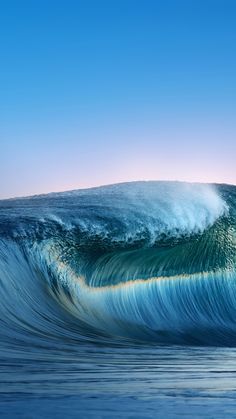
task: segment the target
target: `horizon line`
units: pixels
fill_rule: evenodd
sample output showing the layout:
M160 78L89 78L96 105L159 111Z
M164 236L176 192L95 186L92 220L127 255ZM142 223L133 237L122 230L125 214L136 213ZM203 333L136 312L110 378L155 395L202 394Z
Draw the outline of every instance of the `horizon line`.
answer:
M148 180L139 180L123 181L112 183L103 184L95 186L83 187L76 188L56 191L45 192L26 195L22 195L3 198L0 198L0 201L10 200L21 199L25 199L45 196L49 195L60 194L68 192L73 192L82 190L86 191L87 190L97 189L105 187L110 187L110 186L126 184L130 183L153 182L169 182L176 183L174 182L181 183L196 184L217 185L236 186L236 184L229 183L223 182L219 182L193 181L181 180L175 179L177 180L159 179L150 179Z

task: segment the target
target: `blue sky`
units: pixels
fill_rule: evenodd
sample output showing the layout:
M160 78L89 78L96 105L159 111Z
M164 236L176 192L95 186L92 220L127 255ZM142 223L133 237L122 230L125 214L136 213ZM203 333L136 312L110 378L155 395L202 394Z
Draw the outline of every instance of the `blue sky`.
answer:
M236 105L236 2L228 0L161 0L112 0L63 0L20 1L2 0L0 6L0 51L1 55L0 78L0 138L1 146L0 163L0 197L15 196L70 189L124 181L147 179L173 179L195 181L236 183L235 157L236 153Z

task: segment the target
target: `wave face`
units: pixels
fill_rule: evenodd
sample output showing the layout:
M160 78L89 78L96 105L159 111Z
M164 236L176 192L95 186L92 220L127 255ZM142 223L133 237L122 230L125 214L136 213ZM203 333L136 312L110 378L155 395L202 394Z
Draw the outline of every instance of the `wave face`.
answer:
M94 341L99 343L128 344L135 341L156 344L213 345L236 346L236 186L193 184L174 182L133 182L97 188L0 201L0 293L1 341L6 343L5 350L9 347L9 341L33 344L51 339L76 339L82 342Z

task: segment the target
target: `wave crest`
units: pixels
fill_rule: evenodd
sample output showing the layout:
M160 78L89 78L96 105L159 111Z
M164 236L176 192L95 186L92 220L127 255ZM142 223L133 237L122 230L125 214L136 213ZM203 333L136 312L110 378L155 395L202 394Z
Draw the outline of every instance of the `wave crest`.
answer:
M69 219L62 213L52 213L49 218L57 222L66 229L71 230L77 227L88 237L106 239L113 243L118 242L132 243L144 239L151 245L165 236L178 238L182 236L201 233L214 224L218 218L228 214L228 206L219 193L215 186L206 184L175 182L153 182L135 182L77 191L63 194L64 198L74 198L82 205L79 210L75 208Z

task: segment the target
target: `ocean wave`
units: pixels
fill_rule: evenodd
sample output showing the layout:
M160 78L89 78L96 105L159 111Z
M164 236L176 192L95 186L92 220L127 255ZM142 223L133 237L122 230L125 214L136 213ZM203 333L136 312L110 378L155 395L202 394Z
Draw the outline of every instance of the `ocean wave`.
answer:
M70 339L101 341L116 343L135 341L158 344L168 343L236 346L236 326L234 322L236 311L236 277L235 273L236 259L236 188L232 186L203 185L174 182L137 182L68 193L56 194L0 202L0 277L2 340L13 338L23 341L53 339L64 336Z

